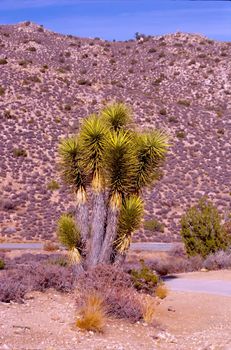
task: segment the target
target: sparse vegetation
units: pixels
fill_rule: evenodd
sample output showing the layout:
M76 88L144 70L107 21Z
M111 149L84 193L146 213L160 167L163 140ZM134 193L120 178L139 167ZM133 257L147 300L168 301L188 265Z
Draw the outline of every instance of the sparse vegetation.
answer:
M13 151L13 155L16 157L27 157L27 151L25 149L19 148L14 148Z
M0 58L0 65L4 65L8 63L7 59L5 58Z
M154 232L164 232L164 224L160 223L157 219L153 218L154 219L144 221L144 229L147 230Z
M36 52L37 51L36 47L28 47L27 50L31 52Z
M57 181L56 180L52 180L48 183L47 188L52 191L58 190L60 186L59 185Z
M145 296L145 297L142 301L142 309L143 319L147 324L151 324L153 323L156 311L155 303L154 298L153 298L149 296Z
M6 91L4 87L0 86L0 96L4 96L5 92Z
M1 257L0 260L0 270L3 270L5 266L5 263L3 259Z
M180 139L184 139L186 136L185 131L181 130L178 130L176 133L176 137Z
M188 107L192 104L191 103L189 100L182 99L179 99L177 102L178 104L183 106Z

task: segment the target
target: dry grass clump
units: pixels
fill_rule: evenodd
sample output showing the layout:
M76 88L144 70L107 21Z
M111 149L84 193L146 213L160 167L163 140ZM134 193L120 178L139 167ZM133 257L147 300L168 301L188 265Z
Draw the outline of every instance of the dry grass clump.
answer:
M155 314L155 302L153 298L153 297L146 295L144 299L142 301L142 310L143 320L148 324L149 324L153 323Z
M83 306L80 310L80 318L77 319L76 324L77 327L83 330L98 332L103 332L103 330L105 326L107 317L103 298L100 294L94 293L92 294L87 295L85 302Z
M155 292L155 294L158 298L163 299L167 297L168 293L168 288L163 284L159 284L156 289Z

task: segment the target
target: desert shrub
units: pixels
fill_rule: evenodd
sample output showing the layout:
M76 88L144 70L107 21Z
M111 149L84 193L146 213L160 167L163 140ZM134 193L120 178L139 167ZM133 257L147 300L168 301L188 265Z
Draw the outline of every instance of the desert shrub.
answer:
M15 117L10 110L5 110L4 113L4 117L7 119L14 119Z
M169 117L168 121L172 123L178 123L178 119L176 117L172 116L170 117Z
M7 211L10 210L14 210L16 207L16 203L15 203L11 200L7 199L2 202L2 206L3 210Z
M206 258L203 264L206 269L211 270L223 269L227 269L231 268L231 250L225 251L219 250L213 254L209 254Z
M182 238L185 245L186 251L189 256L193 256L198 254L204 257L216 251L221 249L225 249L229 244L229 240L225 231L221 224L221 218L218 211L215 206L205 198L202 198L197 205L190 208L183 216L181 220L181 229L180 233Z
M147 230L154 232L158 231L159 232L164 232L164 224L160 223L157 219L153 218L154 219L144 221L144 229Z
M84 79L80 79L76 82L80 85L82 85L91 86L91 82L88 80Z
M134 286L138 291L141 291L146 293L153 294L158 284L159 280L158 276L146 265L145 264L143 260L141 260L141 268L137 270L135 269L131 270L131 275Z
M107 289L107 293L105 295L105 300L108 307L108 311L109 315L122 319L126 319L132 322L136 322L142 319L143 316L142 311L142 306L140 300L140 295L131 288L126 288L118 289L114 288L111 290Z
M3 58L0 58L0 65L3 65L8 63L7 59Z
M93 293L95 294L88 294L85 298L84 304L80 310L80 318L77 319L76 324L77 327L84 330L98 332L102 332L104 328L106 321L106 313L104 305L104 301L101 295L97 294Z
M186 133L182 130L180 130L176 132L176 134L177 138L182 139L184 139L186 137Z
M5 262L1 257L0 259L0 270L3 270L5 267Z
M1 86L0 87L0 96L3 96L5 93L5 88Z
M51 242L46 242L45 244L44 242L43 249L46 251L51 251L49 252L53 251L57 251L59 249L59 245L55 243Z
M154 48L150 48L148 51L148 53L155 53L157 50Z
M165 115L163 116L167 115L167 110L165 108L161 108L163 109L160 109L159 113L162 115Z
M26 150L19 148L14 148L13 151L13 155L16 157L27 157L27 153Z
M72 107L70 104L67 104L64 106L64 110L67 111L71 111Z
M113 266L108 265L104 264L100 264L93 268L87 270L79 279L79 284L82 289L86 291L91 289L96 291L100 291L101 289L108 288L122 288L120 289L127 288L132 288L132 281L131 277L120 269Z
M147 324L151 324L154 320L155 312L155 302L153 298L147 295L145 295L141 302L142 308L142 315L143 319Z
M28 77L28 80L35 83L41 83L41 79L37 76L36 75Z
M27 50L31 52L36 52L37 51L35 47L28 47Z
M63 292L68 292L72 290L74 285L74 280L72 274L69 269L53 264L40 264L36 266L35 265L34 269L32 281L31 285L31 289L34 290L43 292L49 288L53 288L58 291Z
M0 302L3 302L8 303L12 301L17 302L23 302L23 299L27 290L27 286L24 284L18 279L16 274L12 273L10 275L9 271L3 271L0 276Z
M175 257L184 257L186 256L186 252L184 246L182 244L178 243L179 244L174 244L174 245L169 252L169 255Z
M140 320L142 317L142 310L138 293L133 288L131 277L120 269L109 265L103 265L103 264L90 269L82 274L79 278L77 284L77 305L81 307L84 299L84 295L98 293L103 299L108 315L110 315L119 318L124 318L134 322Z
M178 104L183 106L188 107L191 105L191 102L187 100L183 99L181 99L177 101Z
M68 261L66 257L65 256L61 256L59 257L58 257L54 259L49 260L49 263L63 267L67 267L68 265Z
M48 183L47 188L52 191L57 190L59 189L59 185L57 181L56 180L52 180Z
M5 302L15 301L16 302L22 302L27 292L34 291L40 291L42 292L49 288L53 288L58 291L63 292L70 292L74 287L74 278L70 268L62 267L55 264L48 263L38 263L31 260L25 264L21 263L25 258L25 255L22 260L21 257L9 263L7 267L0 275L0 301ZM21 262L19 264L16 265L17 260ZM45 259L49 259L48 255Z
M155 291L155 295L159 298L162 299L166 298L168 294L168 290L166 286L162 283L158 285Z

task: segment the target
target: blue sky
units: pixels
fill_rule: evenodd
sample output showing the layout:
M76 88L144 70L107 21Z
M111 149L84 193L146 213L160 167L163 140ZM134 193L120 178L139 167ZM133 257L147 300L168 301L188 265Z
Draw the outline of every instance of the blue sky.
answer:
M164 0L38 0L0 0L0 24L15 23L30 20L43 25L47 28L58 32L85 37L99 37L110 40L114 39L119 40L124 40L133 38L135 32L139 32L152 35L162 34L180 31L204 34L210 38L227 41L231 41L231 1L211 1L207 0L201 1L196 0L192 1Z

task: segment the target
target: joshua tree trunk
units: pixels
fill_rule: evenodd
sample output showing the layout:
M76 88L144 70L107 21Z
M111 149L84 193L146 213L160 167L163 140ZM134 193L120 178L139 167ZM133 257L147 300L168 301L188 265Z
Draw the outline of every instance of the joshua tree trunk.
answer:
M105 197L105 193L102 191L98 192L94 192L93 197L94 195L94 201L92 213L91 232L89 247L87 248L88 252L87 263L88 266L93 266L97 264L99 259L100 251L101 250L103 241L105 224L106 214Z
M79 203L77 207L76 214L76 223L78 226L80 230L82 239L84 244L86 242L89 236L89 214L87 202L85 201L86 202Z
M99 262L102 263L110 263L110 260L113 248L113 243L116 238L117 234L117 225L119 212L119 208L117 207L118 206L114 207L109 206L107 218L107 221L106 232L102 247L99 258Z

